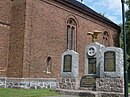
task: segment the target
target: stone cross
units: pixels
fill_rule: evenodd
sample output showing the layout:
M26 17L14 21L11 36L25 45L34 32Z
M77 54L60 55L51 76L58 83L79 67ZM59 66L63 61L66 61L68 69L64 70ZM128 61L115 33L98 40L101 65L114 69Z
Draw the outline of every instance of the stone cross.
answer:
M88 52L89 53L91 54L94 53L94 49L92 48L90 48Z
M87 35L91 35L92 37L92 42L96 42L97 37L101 32L102 34L102 31L94 30L94 32L88 32Z

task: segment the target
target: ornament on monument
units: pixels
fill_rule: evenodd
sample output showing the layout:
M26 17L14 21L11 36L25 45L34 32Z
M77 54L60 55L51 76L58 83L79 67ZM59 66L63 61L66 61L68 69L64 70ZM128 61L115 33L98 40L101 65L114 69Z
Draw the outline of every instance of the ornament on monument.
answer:
M80 87L87 87L85 88L89 87L93 87L93 89L96 85L96 78L91 76L82 76L81 80L80 81Z
M87 51L88 56L92 56L91 57L95 55L97 51L96 47L94 46L90 46L88 49L88 53Z
M97 37L101 32L102 34L102 31L94 30L94 32L88 32L87 35L91 35L92 37L92 42L96 42L97 38Z

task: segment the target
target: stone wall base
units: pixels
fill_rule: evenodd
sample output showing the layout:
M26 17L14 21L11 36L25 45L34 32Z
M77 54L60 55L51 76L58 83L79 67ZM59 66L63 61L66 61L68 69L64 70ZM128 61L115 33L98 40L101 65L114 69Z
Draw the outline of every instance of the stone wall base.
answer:
M124 94L122 93L113 93L109 92L111 93L98 93L98 96L96 97L124 97Z
M32 89L38 89L47 88L56 89L58 87L58 83L57 79L53 78L9 78L3 77L5 78L0 78L0 88L17 88Z
M79 82L77 78L61 78L59 81L59 88L64 89L75 89L75 90L79 88Z
M113 92L124 93L124 79L122 78L97 78L96 81L96 91L109 92ZM107 97L105 96L104 96L102 97Z

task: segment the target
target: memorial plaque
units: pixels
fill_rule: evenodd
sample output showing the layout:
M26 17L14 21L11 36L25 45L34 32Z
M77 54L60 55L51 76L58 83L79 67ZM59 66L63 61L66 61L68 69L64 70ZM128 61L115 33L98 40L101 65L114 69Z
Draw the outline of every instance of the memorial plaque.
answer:
M88 74L96 74L96 58L88 58Z
M80 87L95 87L96 85L96 79L93 77L83 76L81 79L80 83Z
M65 54L64 59L63 72L71 72L72 66L72 55L66 55Z
M112 72L116 71L116 63L115 56L115 52L111 51L108 51L104 53L104 71L107 72Z

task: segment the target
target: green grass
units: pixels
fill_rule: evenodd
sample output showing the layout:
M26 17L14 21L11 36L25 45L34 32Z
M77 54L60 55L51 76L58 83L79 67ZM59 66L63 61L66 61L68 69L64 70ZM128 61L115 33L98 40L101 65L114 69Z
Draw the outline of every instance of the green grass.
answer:
M130 93L130 83L128 83L128 93Z
M128 87L130 88L130 83L128 83Z
M48 89L36 89L38 90L30 89L14 89L4 88L0 88L0 97L39 97L50 96L59 95L59 94Z

